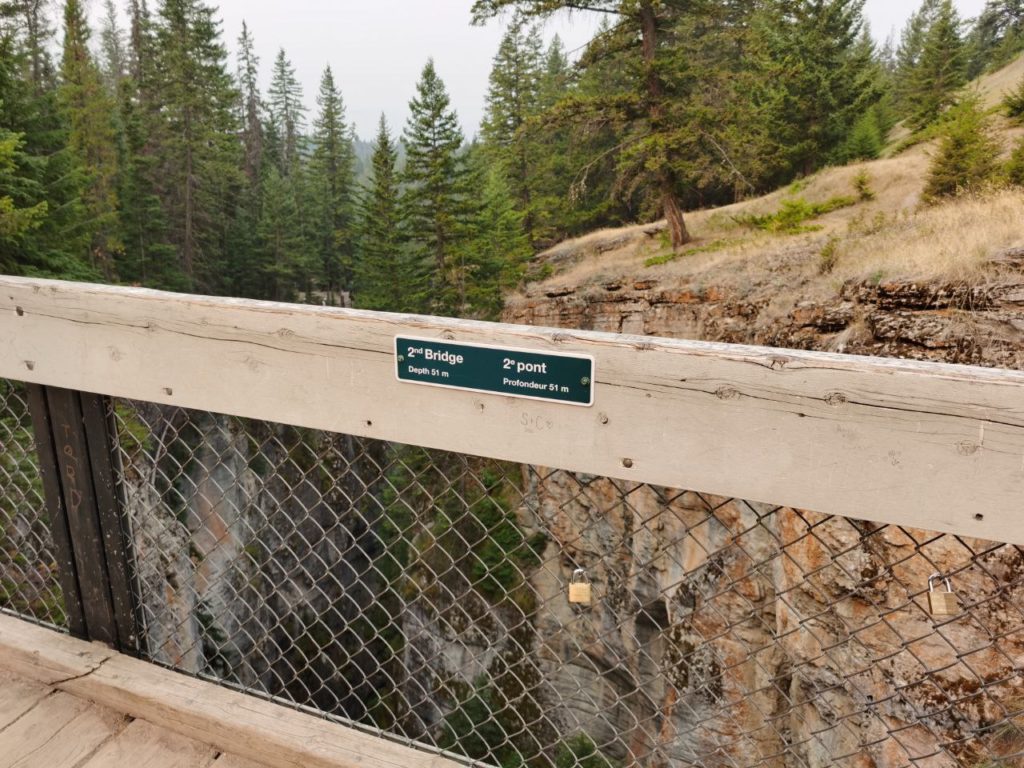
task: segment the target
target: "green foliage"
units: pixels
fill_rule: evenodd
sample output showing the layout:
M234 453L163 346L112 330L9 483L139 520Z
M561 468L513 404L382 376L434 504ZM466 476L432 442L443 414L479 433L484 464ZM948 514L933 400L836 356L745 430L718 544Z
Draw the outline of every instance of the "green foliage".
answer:
M453 315L465 304L465 283L458 256L467 238L466 222L470 213L468 195L466 157L461 151L463 136L444 84L430 59L424 68L413 99L409 104L410 114L404 133L406 149L406 164L402 178L407 190L402 198L408 245L413 256L421 265L430 279L422 305L434 314Z
M397 150L383 115L380 120L372 158L372 175L369 188L362 190L360 202L360 236L355 264L355 278L354 299L356 306L367 309L405 312L419 310L422 301L424 276L403 242L404 220L399 198L399 181L396 168L398 156Z
M583 733L578 733L561 743L558 747L555 760L555 768L616 768L621 764L605 756L588 736Z
M114 277L114 255L122 248L117 193L118 159L113 100L104 85L100 71L94 62L88 45L90 33L81 4L76 0L66 0L64 14L64 45L61 71L62 81L58 93L58 99L69 127L68 144L77 172L81 174L83 199L89 239L88 252L92 261L108 280Z
M1017 186L1024 187L1024 139L1021 139L1017 144L1011 155L1006 167L1006 172L1007 180L1012 184Z
M750 214L734 217L738 223L773 233L794 234L817 230L816 226L806 226L804 222L839 209L852 206L858 202L855 198L844 196L837 196L820 203L811 203L801 197L785 199L776 212L768 214Z
M919 56L907 78L906 103L912 127L920 129L933 122L955 101L956 93L966 82L967 63L965 46L961 34L961 21L951 0L941 0L934 12L934 17L924 35Z
M1003 102L1007 113L1010 117L1019 120L1024 120L1024 78L1014 90L1007 94Z
M461 694L454 709L444 718L439 747L464 755L469 758L505 768L524 768L526 762L521 752L516 748L514 736L522 732L523 726L510 703L505 701L496 688L492 687L485 676L476 680L472 689L455 691Z
M647 258L644 263L646 267L656 266L669 263L683 257L706 253L716 252L726 248L738 245L742 241L725 239L720 239L699 246L678 250L672 250Z
M356 237L355 226L354 175L355 157L352 134L345 121L345 112L342 97L336 86L331 68L327 67L323 74L317 99L320 111L315 121L312 139L313 149L309 167L310 196L313 208L313 245L320 259L315 270L317 284L326 295L325 300L332 304L340 304L341 291L352 291L354 276L354 249Z
M960 104L953 108L943 123L939 148L930 166L924 196L926 200L934 201L940 198L981 191L993 181L998 169L999 146L992 134L989 120L982 109L978 98L972 95L963 99Z
M829 237L819 253L819 259L818 268L820 274L828 274L832 272L838 261L840 241L838 237L833 235Z
M871 186L871 176L867 169L862 169L854 178L854 185L858 198L862 202L866 202L874 200L876 195Z

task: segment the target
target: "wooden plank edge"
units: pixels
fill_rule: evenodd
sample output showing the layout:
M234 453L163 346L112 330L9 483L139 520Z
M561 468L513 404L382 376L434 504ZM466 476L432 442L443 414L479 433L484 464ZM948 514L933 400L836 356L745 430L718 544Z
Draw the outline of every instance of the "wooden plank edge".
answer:
M0 614L0 668L151 723L223 751L272 768L455 768L466 765L441 755L418 750L273 703L182 674Z

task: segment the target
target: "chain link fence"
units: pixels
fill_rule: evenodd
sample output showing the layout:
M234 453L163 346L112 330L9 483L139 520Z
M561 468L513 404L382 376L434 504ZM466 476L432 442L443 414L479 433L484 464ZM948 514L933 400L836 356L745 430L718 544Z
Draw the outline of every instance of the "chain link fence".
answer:
M361 727L424 749L445 751L481 765L549 768L857 766L1024 766L1024 556L1015 546L847 519L745 501L137 402L113 401L120 482L134 547L147 659ZM929 610L928 580L936 572L949 579L957 602L945 616ZM43 519L37 491L13 516L31 528ZM3 418L24 401L5 396ZM6 469L5 484L19 483L20 470ZM28 580L13 589L19 600L32 590Z
M56 628L66 629L63 596L60 588L50 529L50 523L45 506L31 419L24 384L0 379L0 611L10 612Z

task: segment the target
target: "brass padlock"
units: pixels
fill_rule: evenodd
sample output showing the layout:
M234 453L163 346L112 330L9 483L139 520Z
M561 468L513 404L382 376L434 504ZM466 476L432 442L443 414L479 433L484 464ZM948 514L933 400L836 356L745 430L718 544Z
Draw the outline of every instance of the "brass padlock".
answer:
M953 592L949 578L942 576L939 572L929 576L928 583L929 590L928 601L930 614L934 616L948 616L958 614L959 606L957 598ZM936 592L934 582L940 579L944 581L946 592Z
M570 580L568 595L570 603L575 604L590 605L592 597L592 586L586 573L583 568L576 568L573 573Z

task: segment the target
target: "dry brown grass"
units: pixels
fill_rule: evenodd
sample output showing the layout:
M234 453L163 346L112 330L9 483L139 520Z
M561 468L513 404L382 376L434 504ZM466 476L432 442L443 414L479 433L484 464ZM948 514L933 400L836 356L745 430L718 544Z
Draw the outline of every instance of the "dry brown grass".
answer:
M981 95L983 104L990 108L998 106L1009 92L1015 89L1024 79L1024 56L1018 58L1003 68L997 71L979 78L976 85Z
M840 278L900 277L918 279L976 279L993 256L1009 248L1024 245L1024 190L1005 190L984 196L956 199L940 205L898 215L879 232L851 236L841 241L834 276Z

